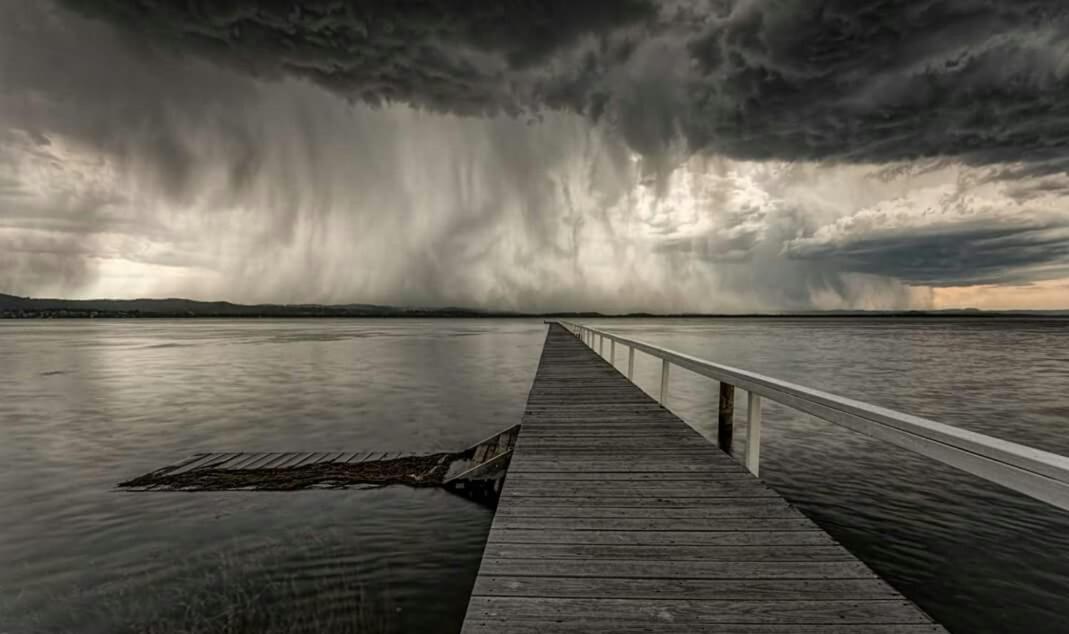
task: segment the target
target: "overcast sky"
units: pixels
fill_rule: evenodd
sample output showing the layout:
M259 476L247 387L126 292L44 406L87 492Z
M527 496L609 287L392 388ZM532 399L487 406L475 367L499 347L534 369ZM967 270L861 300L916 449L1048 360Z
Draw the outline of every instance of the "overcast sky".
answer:
M0 292L39 296L100 297L178 296L239 301L458 305L527 310L767 311L824 308L1069 308L1069 9L1063 1L914 0L502 1L490 3L305 0L281 11L244 0L175 3L167 0L0 0Z

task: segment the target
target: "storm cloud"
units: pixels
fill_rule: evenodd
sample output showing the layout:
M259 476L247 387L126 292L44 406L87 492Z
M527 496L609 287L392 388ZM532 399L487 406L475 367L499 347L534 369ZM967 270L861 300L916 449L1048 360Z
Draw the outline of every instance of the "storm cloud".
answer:
M482 3L307 0L282 4L245 1L172 3L161 0L106 0L90 3L68 1L69 6L116 23L141 43L200 55L263 78L290 75L307 78L347 98L378 105L400 103L460 114L535 114L556 108L611 121L638 152L653 153L681 139L690 151L714 152L740 159L827 160L879 162L951 155L973 163L1061 160L1069 136L1069 7L1056 0L1025 0L1001 3L978 0L812 0L656 2L635 0L593 3L553 0Z
M0 292L39 294L177 295L242 301L461 304L499 308L706 311L930 307L942 288L1031 284L1068 277L1069 9L1056 2L755 0L692 2L348 2L309 0L297 3L1 0L6 21L0 24Z

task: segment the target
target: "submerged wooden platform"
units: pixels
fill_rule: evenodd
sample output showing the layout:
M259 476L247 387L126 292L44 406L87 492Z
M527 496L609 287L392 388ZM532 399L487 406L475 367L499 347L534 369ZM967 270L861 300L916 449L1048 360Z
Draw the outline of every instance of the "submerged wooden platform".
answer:
M411 486L441 486L481 502L495 502L510 459L520 425L515 425L460 451L417 454L373 450L318 452L216 452L202 453L118 484L118 488L129 491L206 491L249 490L290 491L317 488L347 488L353 486L379 486L389 484L405 484Z
M532 634L665 632L914 634L945 631L776 493L651 398L559 325L551 324L465 620L463 634Z

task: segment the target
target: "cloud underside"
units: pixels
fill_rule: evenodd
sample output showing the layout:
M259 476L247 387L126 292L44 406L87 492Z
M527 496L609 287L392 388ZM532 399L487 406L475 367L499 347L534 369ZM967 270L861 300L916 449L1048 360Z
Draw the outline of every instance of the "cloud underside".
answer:
M566 0L509 0L487 3L307 0L266 6L259 2L175 3L162 0L103 0L91 3L68 1L71 7L120 25L142 44L198 55L260 77L296 76L309 79L344 97L374 104L401 103L461 114L525 113L562 109L613 122L635 150L648 154L661 153L681 139L691 151L710 151L740 159L886 161L950 155L974 163L1013 161L1053 162L1060 169L1069 133L1069 7L1056 0L1023 0L998 4L981 0L821 0L668 2L641 0L589 3Z
M239 300L460 304L529 310L579 309L688 311L927 307L940 287L1023 284L1069 276L1065 150L1069 96L1066 11L1055 2L644 2L302 2L286 4L125 1L34 3L0 0L7 21L0 23L0 289L28 294L181 295Z
M1069 221L1040 227L1029 223L1000 226L996 223L986 226L976 223L911 231L903 229L883 232L826 242L800 240L787 251L791 257L804 260L819 260L832 263L839 270L893 277L911 284L930 286L957 286L1011 284L1022 284L1044 279L1069 277Z

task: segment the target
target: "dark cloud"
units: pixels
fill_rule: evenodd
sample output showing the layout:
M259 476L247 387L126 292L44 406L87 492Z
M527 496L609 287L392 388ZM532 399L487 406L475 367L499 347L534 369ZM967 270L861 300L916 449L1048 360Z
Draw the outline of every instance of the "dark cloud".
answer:
M189 50L260 77L275 77L286 74L307 78L348 97L375 104L398 102L463 114L519 113L533 96L514 83L526 72L538 73L560 51L573 49L585 36L612 33L656 16L655 8L645 0L615 0L611 2L576 2L572 0L508 0L472 3L447 0L377 0L367 1L305 0L298 2L171 2L167 0L105 0L94 2L67 1L68 7L119 24L141 41L182 51Z
M1069 139L1069 88L1065 58L1069 25L1065 3L1054 1L991 2L976 0L838 0L739 3L732 15L690 44L700 68L691 96L698 116L690 134L730 154L759 158L826 159L881 161L950 155L981 163L1044 157L1052 149L1063 152Z
M411 2L308 0L293 3L128 1L70 2L69 6L122 25L143 43L192 52L263 77L289 74L311 79L349 98L375 103L401 102L459 113L532 112L545 108L564 108L612 121L635 149L657 159L681 136L690 150L708 150L748 159L823 159L878 162L950 155L974 163L1057 160L1069 145L1069 8L1059 0L835 0L723 1L662 3L634 0L594 3L557 0L466 3L444 0Z
M788 257L799 260L819 260L839 270L897 278L909 284L932 286L958 286L1033 282L1038 279L1064 277L1069 271L1069 222L1034 222L992 221L987 223L967 222L949 226L876 231L829 241L800 241L787 249Z

